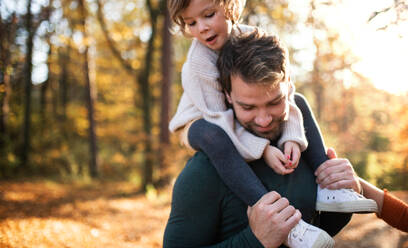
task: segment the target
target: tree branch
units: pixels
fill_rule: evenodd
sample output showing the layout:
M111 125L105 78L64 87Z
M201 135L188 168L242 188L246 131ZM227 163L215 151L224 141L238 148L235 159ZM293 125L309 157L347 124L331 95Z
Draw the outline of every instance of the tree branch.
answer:
M109 47L113 54L127 71L132 74L136 73L136 70L132 67L130 63L121 56L119 49L117 49L117 46L114 41L109 35L106 25L103 15L102 9L102 5L99 0L97 0L98 9L97 10L97 17L104 35L108 44Z

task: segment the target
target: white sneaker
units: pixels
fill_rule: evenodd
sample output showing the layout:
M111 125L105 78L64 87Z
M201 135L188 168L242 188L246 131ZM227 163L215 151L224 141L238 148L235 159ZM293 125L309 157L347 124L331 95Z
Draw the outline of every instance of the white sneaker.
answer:
M287 239L284 244L289 247L294 248L330 248L334 247L334 241L330 235L323 230L307 223L301 220L299 222L290 232Z
M368 213L377 212L378 210L377 204L374 200L368 199L352 190L353 189L342 189L338 190L322 189L318 184L316 207L316 211L336 212L349 213Z

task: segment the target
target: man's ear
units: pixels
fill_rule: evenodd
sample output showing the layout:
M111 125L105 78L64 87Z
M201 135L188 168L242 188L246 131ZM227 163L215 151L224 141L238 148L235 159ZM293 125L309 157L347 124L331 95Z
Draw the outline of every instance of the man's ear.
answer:
M230 104L232 104L232 100L230 94L226 91L224 89L224 93L226 97L227 102Z

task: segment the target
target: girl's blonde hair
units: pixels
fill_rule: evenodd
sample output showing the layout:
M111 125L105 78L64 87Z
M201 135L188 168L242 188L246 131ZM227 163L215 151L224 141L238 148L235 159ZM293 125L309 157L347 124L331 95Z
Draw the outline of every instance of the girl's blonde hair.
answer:
M182 11L186 9L190 5L191 0L168 0L167 4L171 20L177 25L179 26L182 33L186 35L186 25L181 15ZM214 4L218 4L224 7L225 13L226 18L232 22L233 24L237 23L242 13L246 0L213 0Z

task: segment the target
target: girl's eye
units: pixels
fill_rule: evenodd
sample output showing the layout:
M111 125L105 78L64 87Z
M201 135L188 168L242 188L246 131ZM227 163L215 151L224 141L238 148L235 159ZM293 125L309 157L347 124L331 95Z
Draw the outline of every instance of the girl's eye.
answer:
M192 26L194 26L196 22L195 21L187 24L187 25L191 27Z
M212 18L210 17L214 16L215 12L211 12L211 13L204 16L207 18Z

